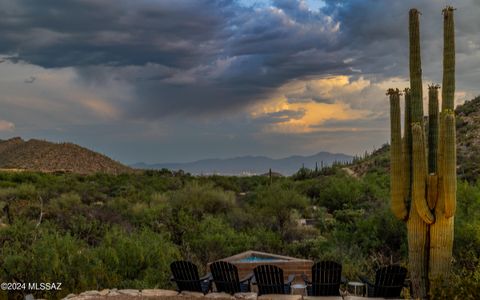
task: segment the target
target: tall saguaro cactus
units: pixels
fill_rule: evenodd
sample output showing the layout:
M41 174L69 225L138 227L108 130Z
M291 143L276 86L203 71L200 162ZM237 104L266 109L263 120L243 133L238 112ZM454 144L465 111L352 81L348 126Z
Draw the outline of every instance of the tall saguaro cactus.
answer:
M428 140L425 136L425 126L423 122L423 105L420 50L419 13L416 9L411 9L409 15L410 57L410 89L405 89L405 126L402 145L400 114L400 93L398 89L389 89L387 93L390 97L391 119L391 210L397 218L406 221L408 234L409 264L410 275L415 298L427 298L429 288L439 278L448 274L451 265L453 238L453 226L456 201L456 186L455 117L453 109L455 84L454 74L455 56L454 43L453 8L448 7L443 10L444 20L444 67L442 97L442 111L439 116L438 85L429 85L429 105Z

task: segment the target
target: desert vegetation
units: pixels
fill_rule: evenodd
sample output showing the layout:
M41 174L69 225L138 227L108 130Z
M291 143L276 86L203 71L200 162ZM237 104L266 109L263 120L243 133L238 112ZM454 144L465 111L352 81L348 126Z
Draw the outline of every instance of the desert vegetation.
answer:
M60 298L71 292L115 287L120 288L171 288L169 262L181 258L192 260L205 270L207 262L251 249L317 260L333 259L343 263L345 276L353 280L362 274L372 275L375 268L382 264L407 262L406 227L392 215L389 206L389 177L387 168L371 168L362 176L350 176L341 164L315 173L312 169L307 177L268 178L264 176L250 177L195 177L180 172L160 171L147 171L141 174L105 175L90 175L0 172L0 204L2 209L0 235L0 278L4 281L38 282L63 282L63 290L56 292L35 292L38 297ZM451 292L466 295L479 287L480 230L480 184L460 181L458 185L458 203L455 232L453 284L449 283L447 288L439 290L447 299ZM297 222L303 218L312 219L314 225L304 226ZM370 155L361 162L379 159Z

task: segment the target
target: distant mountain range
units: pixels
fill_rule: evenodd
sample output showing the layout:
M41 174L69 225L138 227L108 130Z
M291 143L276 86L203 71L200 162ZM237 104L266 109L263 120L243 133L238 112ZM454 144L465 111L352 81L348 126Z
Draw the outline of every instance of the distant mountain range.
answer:
M322 164L327 167L336 161L342 162L351 161L353 157L345 154L322 152L309 156L294 156L278 159L274 159L263 156L246 156L224 159L207 159L184 163L165 163L151 164L139 163L132 165L132 167L142 169L160 169L164 168L172 170L182 170L197 175L209 175L213 174L226 175L259 175L267 173L270 168L275 172L288 176L298 171L303 166L313 169L317 162L319 169Z
M42 140L32 139L25 141L19 137L15 137L7 140L0 140L0 169L7 170L25 170L45 172L69 172L81 174L106 173L113 174L117 174L129 172L133 172L134 170L101 154L71 143L54 143Z

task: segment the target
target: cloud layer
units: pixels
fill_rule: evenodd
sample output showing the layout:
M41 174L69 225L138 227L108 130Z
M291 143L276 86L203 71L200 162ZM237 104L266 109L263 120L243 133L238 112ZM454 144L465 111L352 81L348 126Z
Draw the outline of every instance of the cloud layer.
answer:
M260 1L195 0L177 1L78 0L60 1L4 0L0 5L0 54L6 61L0 65L1 109L0 118L16 125L7 130L11 133L80 142L127 162L184 160L218 156L223 157L246 154L263 154L277 157L294 153L307 154L324 150L352 153L361 153L375 144L379 146L388 139L388 107L384 92L389 87L405 88L408 84L408 8L417 7L421 12L422 57L425 82L441 82L442 29L441 2L432 1L324 0L321 5L311 6L312 1L288 0ZM472 0L459 0L452 3L456 7L457 67L457 102L479 94L478 77L480 73L480 26L476 18L480 13L480 4ZM296 148L288 143L295 141L304 143Z

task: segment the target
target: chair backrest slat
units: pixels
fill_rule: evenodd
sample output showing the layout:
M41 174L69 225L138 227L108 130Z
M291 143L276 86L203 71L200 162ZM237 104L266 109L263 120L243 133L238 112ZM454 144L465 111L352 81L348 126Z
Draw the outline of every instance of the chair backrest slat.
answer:
M341 282L342 265L338 263L331 261L323 261L315 263L312 267L312 296L340 296L339 290Z
M376 275L374 291L374 297L399 297L404 284L405 279L407 274L407 269L403 267L396 265L391 265L389 266L383 267L376 271Z
M258 295L269 294L285 294L285 287L283 274L283 270L277 266L271 265L258 265L254 270L254 274L257 282L258 288Z
M238 274L238 270L236 266L230 263L223 261L218 261L211 264L210 268L216 288L218 292L223 292L231 294L237 293L241 291L240 287L240 283Z
M170 266L172 274L177 285L179 291L186 291L203 292L201 287L199 275L197 266L191 262L187 261L173 261Z

